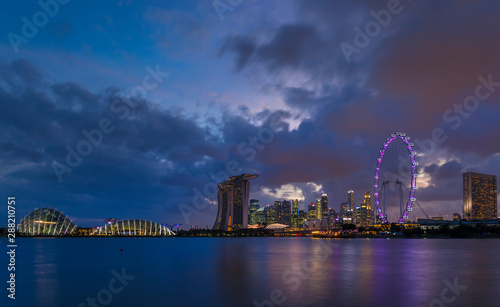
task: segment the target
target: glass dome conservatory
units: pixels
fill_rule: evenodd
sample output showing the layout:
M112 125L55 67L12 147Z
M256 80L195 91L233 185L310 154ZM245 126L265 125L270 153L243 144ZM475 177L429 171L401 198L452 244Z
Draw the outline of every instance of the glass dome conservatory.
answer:
M158 223L146 220L134 219L124 220L108 222L105 226L97 227L92 235L117 236L169 236L176 235L168 227Z
M75 231L76 227L68 217L68 215L64 216L63 212L58 211L57 209L45 208L37 209L32 211L23 218L18 226L18 231L21 235L30 236L57 236L70 235Z

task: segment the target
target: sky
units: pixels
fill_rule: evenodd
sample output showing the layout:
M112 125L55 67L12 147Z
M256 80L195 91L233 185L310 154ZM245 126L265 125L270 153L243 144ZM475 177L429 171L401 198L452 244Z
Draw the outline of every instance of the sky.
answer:
M347 199L347 190L354 190L356 204L361 203L364 191L373 191L375 167L384 142L394 132L404 132L416 146L419 178L416 198L428 215L451 218L454 212L462 213L462 173L469 171L500 175L500 60L500 3L496 1L271 1L231 0L140 1L128 0L106 1L46 1L0 2L0 164L0 195L17 197L17 220L35 208L52 207L67 213L77 226L100 226L109 217L121 219L140 218L162 223L181 223L183 228L212 226L217 213L216 183L240 173L260 174L251 183L250 197L265 205L280 199L299 199L301 210L324 193L328 194L330 207L337 211ZM409 218L425 217L417 207ZM0 215L7 216L7 205L0 207Z

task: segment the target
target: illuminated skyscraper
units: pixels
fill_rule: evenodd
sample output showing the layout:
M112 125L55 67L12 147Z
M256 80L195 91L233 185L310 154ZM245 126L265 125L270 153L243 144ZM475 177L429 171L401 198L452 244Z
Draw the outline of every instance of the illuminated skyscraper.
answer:
M269 224L273 224L276 223L276 218L277 214L276 213L275 206L272 206L268 204L265 208L265 217L266 215L265 223Z
M341 209L340 213L341 217L340 216L342 224L347 224L354 223L355 216L354 211L355 210L354 203L354 193L351 189L348 192L348 201L344 203L341 204Z
M233 230L245 228L247 227L248 219L248 207L250 184L249 180L257 178L259 175L243 174L242 175L230 177L229 179L219 184L217 189L218 193L218 212L216 220L213 227L214 230Z
M292 227L298 227L300 226L298 225L303 223L299 223L299 206L298 199L296 199L292 201L292 206L291 223Z
M262 224L266 223L266 214L265 207L261 207L263 208L259 208L255 213L255 217L254 220L255 224Z
M320 199L320 204L321 218L328 218L328 198L327 194L323 194Z
M255 215L257 211L260 207L259 202L259 200L251 199L248 211L248 223L249 225L253 225L256 224Z
M287 225L291 225L291 219L292 215L291 208L291 202L283 199L281 203L282 207L282 216L281 223Z
M316 212L316 218L321 220L322 218L322 212L323 214L321 207L321 197L317 197L316 200L315 204Z
M280 201L275 201L274 205L275 217L275 222L278 223L282 223L283 217L283 213L282 202Z
M356 207L355 217L356 225L361 226L367 226L373 224L373 213L371 207L371 199L370 192L365 192L363 203L360 206Z
M497 219L497 179L495 175L489 175L471 172L463 173L463 218L469 220L492 219Z
M348 202L350 206L350 208L354 208L354 192L353 190L349 190L348 193Z
M308 211L308 220L316 220L317 218L317 207L316 207L314 202L312 202L310 206L309 204Z
M299 204L298 199L294 199L296 200L293 200L292 205L292 215L297 215L298 217L299 208Z

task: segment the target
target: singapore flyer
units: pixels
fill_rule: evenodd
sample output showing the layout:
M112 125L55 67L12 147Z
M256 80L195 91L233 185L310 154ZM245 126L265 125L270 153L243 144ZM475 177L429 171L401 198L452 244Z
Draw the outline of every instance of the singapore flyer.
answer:
M374 197L377 210L376 217L378 223L404 223L408 221L408 216L412 209L412 205L416 200L415 193L418 188L416 183L418 175L417 170L418 163L415 158L417 154L413 149L413 144L409 142L410 138L405 135L405 133L397 132L390 136L383 145L377 160L374 179Z

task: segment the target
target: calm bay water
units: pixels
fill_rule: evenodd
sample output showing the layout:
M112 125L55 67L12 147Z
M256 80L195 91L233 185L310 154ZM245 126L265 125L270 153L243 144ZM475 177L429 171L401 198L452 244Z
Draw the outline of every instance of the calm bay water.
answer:
M88 306L87 297L96 298L108 306L274 306L375 306L500 306L500 239L343 239L337 240L300 238L18 238L16 279L17 297L15 303L7 299L7 290L2 291L1 306L77 306ZM4 284L7 279L7 258L4 251L0 270ZM120 282L115 276L128 275Z

